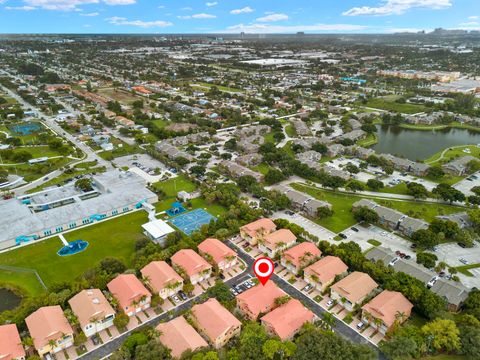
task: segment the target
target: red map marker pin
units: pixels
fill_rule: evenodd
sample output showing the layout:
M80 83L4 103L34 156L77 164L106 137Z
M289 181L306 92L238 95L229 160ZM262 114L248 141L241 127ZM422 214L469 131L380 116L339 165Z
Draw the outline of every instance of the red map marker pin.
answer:
M253 271L258 279L262 285L265 285L268 281L272 275L274 271L274 262L269 258L265 257L261 257L256 260L253 265Z

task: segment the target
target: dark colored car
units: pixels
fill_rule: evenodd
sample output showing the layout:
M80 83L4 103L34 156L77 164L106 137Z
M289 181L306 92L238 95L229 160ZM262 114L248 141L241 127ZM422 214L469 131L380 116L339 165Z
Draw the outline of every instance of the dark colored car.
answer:
M359 232L359 231L356 227L352 227L351 230L355 232Z
M466 248L466 245L464 243L460 242L456 243L459 244L457 245L463 248Z
M347 236L345 234L341 233L339 233L339 236L343 239L347 239Z

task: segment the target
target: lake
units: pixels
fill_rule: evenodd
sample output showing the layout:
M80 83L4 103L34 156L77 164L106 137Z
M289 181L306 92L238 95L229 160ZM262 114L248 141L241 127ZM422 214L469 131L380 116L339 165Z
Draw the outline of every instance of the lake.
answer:
M0 313L7 310L11 310L15 308L20 305L22 298L15 294L15 293L8 289L2 288L0 288Z
M384 125L377 125L377 129L378 143L372 147L377 153L389 153L393 155L398 155L413 160L423 160L448 147L460 145L475 145L480 143L480 132L465 129L455 128L449 128L438 130L417 130L401 128L396 126Z

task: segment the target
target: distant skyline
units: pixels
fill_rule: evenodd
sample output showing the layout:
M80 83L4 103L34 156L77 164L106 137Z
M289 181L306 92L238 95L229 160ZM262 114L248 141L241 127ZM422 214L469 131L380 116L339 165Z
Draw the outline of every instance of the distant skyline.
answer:
M241 33L295 33L301 31L308 33L388 33L408 31L432 30L438 27L450 29L480 30L480 0L275 0L163 0L0 0L0 33Z

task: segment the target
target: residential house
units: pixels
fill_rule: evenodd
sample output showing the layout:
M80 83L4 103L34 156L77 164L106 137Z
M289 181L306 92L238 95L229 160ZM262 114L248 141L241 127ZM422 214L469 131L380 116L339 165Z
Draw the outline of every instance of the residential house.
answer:
M266 254L270 257L273 258L280 252L292 246L296 241L296 236L288 229L281 229L276 231L265 236L262 241L259 241L259 250Z
M448 163L442 166L442 169L447 173L454 176L462 176L467 175L468 171L469 171L468 164L469 162L473 160L477 160L478 162L478 159L472 156L463 156Z
M373 209L379 205L375 202L367 199L362 199L352 204L352 210L354 211L358 209L358 208L365 207L369 209Z
M237 264L237 253L229 247L222 242L217 239L211 238L207 238L197 246L201 256L202 254L211 264L217 266L218 269L222 270L227 270L233 267Z
M0 325L0 360L24 360L26 355L25 351L22 344L16 324L9 324L5 325Z
M250 243L250 245L256 245L258 242L258 240L262 240L266 235L276 230L276 226L274 222L270 219L266 218L262 218L253 222L240 227L240 235L242 238Z
M182 249L175 253L171 258L172 264L174 269L178 271L183 276L187 279L194 285L206 279L210 278L212 271L212 266L203 258L192 249Z
M372 293L378 286L378 285L368 274L360 272L353 272L331 286L331 298L335 300L349 311L353 311L355 305L360 305L366 297Z
M240 334L241 330L241 322L236 318L214 298L211 298L202 304L194 305L191 310L193 323L200 333L207 337L211 345L216 349L223 347L231 338Z
M220 162L219 167L222 169L231 176L236 179L243 176L251 176L257 180L259 182L263 181L263 175L257 172L251 170L234 162L226 160L224 160Z
M160 333L159 339L161 343L171 351L171 356L178 359L186 351L194 352L202 348L208 347L208 344L186 320L183 316L180 316L168 322L159 324L156 328Z
M350 132L343 134L337 138L339 141L347 139L349 139L353 141L356 141L361 139L365 137L367 133L364 131L360 129L355 129L357 130L353 130Z
M394 230L398 228L401 218L402 220L405 216L404 214L398 211L386 207L380 206L378 206L373 209L378 215L379 217L379 223Z
M313 262L321 256L321 252L313 243L309 242L304 242L290 248L283 253L281 259L281 264L293 273L297 274L306 266Z
M396 256L391 249L388 248L388 249L381 246L377 246L368 251L365 255L365 257L369 260L373 262L380 261L382 261L384 265L386 265L390 263Z
M347 171L340 170L334 167L327 165L324 164L321 168L325 173L331 176L335 176L341 178L345 180L349 180L351 177L350 173L346 172Z
M311 132L309 128L305 122L299 119L292 119L291 122L293 125L298 136L310 136L311 134Z
M347 274L348 267L340 258L333 256L327 256L308 266L304 270L304 280L308 283L313 285L319 290L323 292L329 286L333 283L336 276L342 276Z
M265 315L261 318L261 322L266 328L268 333L279 337L283 341L292 339L295 334L297 334L305 323L313 323L316 317L314 313L308 309L297 299L291 299L291 300Z
M413 304L400 292L384 290L362 307L362 322L368 324L379 331L380 333L385 334L390 330L395 323L399 325L406 321L410 317Z
M343 155L345 151L345 146L344 146L341 144L332 144L328 146L327 155L327 156L332 157L337 157L335 156Z
M251 320L256 320L260 314L264 314L272 310L276 305L275 300L286 295L286 293L277 286L275 282L269 280L264 286L258 285L251 288L240 294L236 297L237 301L237 307L242 314L247 318Z
M316 217L320 208L325 208L332 209L332 205L328 202L315 199L309 199L309 200L305 202L303 206L303 210L308 216L312 217Z
M424 229L422 230L428 229L429 225L428 223L422 220L417 219L406 216L406 217L402 218L399 224L399 229L403 234L407 236L411 236L413 233L419 230Z
M407 260L399 259L393 266L394 270L398 272L402 272L415 278L421 281L426 284L436 275L429 271L423 266L410 261L405 261ZM385 264L389 264L386 261Z
M460 283L448 281L443 279L438 279L431 288L431 291L444 299L445 299L449 311L455 312L459 310L467 298L470 290Z
M349 126L354 130L360 129L362 127L362 123L355 119L352 118L348 120L348 122Z
M131 129L135 126L135 122L125 117L121 116L117 116L115 119L115 121L117 124L126 128L130 128Z
M121 274L109 282L107 286L109 290L117 301L119 308L129 316L133 316L137 313L147 309L150 307L151 298L151 294L138 278L132 274Z
M73 330L64 314L62 309L59 305L53 306L41 307L26 318L25 321L31 337L33 340L34 346L41 358L48 354L52 355L61 351L73 345Z
M183 285L183 278L169 265L164 261L153 261L140 270L145 282L152 291L157 294L163 299L172 296L182 289Z
M103 294L100 289L90 289L86 290L83 290L69 300L69 304L73 312L77 317L82 330L87 337L90 337L99 332L113 326L113 321L115 317L115 311Z

